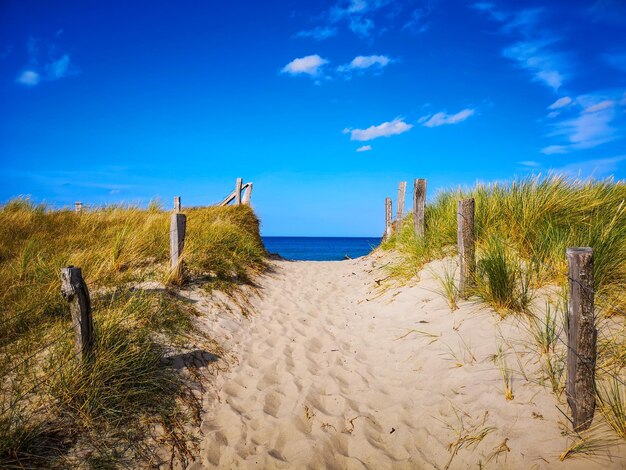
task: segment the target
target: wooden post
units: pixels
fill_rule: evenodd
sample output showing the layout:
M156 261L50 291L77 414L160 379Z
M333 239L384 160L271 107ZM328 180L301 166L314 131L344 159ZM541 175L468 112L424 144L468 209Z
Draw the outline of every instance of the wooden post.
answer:
M183 271L181 260L184 245L186 230L186 215L181 213L174 213L171 215L170 234L170 265L172 273L182 277Z
M425 210L426 188L426 179L415 179L414 182L413 207L414 225L415 234L416 238L423 238L425 233Z
M87 286L82 276L81 268L69 266L61 269L61 294L70 304L70 308L73 327L75 335L75 349L77 357L83 362L87 361L91 357L93 350L93 325L90 302L90 298Z
M385 238L389 238L392 234L392 200L389 196L385 200Z
M475 285L475 274L476 270L475 247L474 220L475 210L475 203L474 199L458 200L457 220L458 226L457 236L460 268L460 282L459 291L462 297L467 297L467 289Z
M237 206L241 204L241 196L242 182L242 178L237 178L236 182L235 195L235 205L237 205Z
M182 208L181 203L181 197L179 196L175 196L174 199L174 211L177 212L181 212Z
M249 183L248 183L243 195L242 202L245 205L250 205L251 199L251 195L253 187L253 183L251 182Z
M406 190L406 182L400 182L398 192L398 204L396 220L397 228L397 232L400 233L402 226L404 215L405 196Z
M82 202L77 201L76 203L75 201L75 212L79 213L82 212Z
M572 413L574 429L578 431L588 429L591 424L595 409L595 375L597 332L594 320L594 296L593 249L588 247L576 247L566 249L569 268L569 294L567 339L568 339L566 396Z

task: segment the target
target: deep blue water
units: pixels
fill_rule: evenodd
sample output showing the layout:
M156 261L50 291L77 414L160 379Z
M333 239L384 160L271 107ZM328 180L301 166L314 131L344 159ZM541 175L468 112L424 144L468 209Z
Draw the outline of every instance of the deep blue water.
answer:
M270 253L276 253L287 259L296 260L303 260L326 261L343 260L347 256L354 258L366 255L381 243L381 238L373 237L281 237L265 237L261 237L267 249Z

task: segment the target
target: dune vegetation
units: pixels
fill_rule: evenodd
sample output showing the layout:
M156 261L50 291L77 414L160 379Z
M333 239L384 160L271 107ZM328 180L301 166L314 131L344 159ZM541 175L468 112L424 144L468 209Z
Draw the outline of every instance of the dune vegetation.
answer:
M626 399L626 250L626 183L611 181L580 181L558 176L518 179L509 183L479 184L472 188L461 188L441 192L425 209L425 237L417 239L414 233L412 214L406 217L400 230L383 242L382 249L395 251L398 255L389 268L390 280L404 282L415 279L427 262L447 258L451 260L449 271L439 277L440 291L454 311L460 299L456 286L454 266L457 254L457 200L467 198L475 198L475 228L477 267L476 284L470 293L470 300L479 300L488 304L503 318L509 315L517 315L528 330L543 364L543 376L541 380L563 399L568 273L566 251L568 247L590 246L594 251L594 288L598 335L598 362L596 378L599 413L619 437L624 438Z
M206 351L217 354L218 344L195 327L193 319L199 313L173 288L182 281L169 276L169 214L154 202L146 209L122 206L109 206L80 213L68 210L54 211L25 199L15 199L0 208L0 273L4 281L0 290L0 378L0 467L66 467L72 465L70 458L80 458L95 468L135 458L152 461L151 442L169 443L183 462L188 454L185 425L197 418L198 402L188 385L166 357L189 340L204 341ZM188 215L184 257L186 282L208 289L232 290L253 280L254 275L264 269L266 256L259 232L259 222L249 206L192 208L183 212ZM60 268L71 265L80 266L91 296L95 335L94 359L82 368L75 359L69 307L60 294Z

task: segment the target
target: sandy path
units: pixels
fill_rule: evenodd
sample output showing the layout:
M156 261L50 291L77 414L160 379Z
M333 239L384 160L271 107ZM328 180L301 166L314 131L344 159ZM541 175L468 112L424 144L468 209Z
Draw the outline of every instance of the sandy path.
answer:
M385 277L377 259L371 257L343 262L274 262L274 269L261 280L262 294L253 300L254 318L238 330L235 352L240 362L221 378L220 403L215 403L202 424L203 440L199 457L191 468L447 468L478 468L479 463L488 468L589 468L590 461L571 460L561 463L557 458L567 444L559 423L564 421L556 407L558 402L548 387L518 378L520 370L532 374L534 356L525 353L519 325L512 321L499 322L489 310L468 302L452 314L427 269L417 285L388 291L376 297L375 279ZM508 361L518 373L513 383L514 400L504 398L502 375L492 358L499 348L509 352ZM623 460L605 461L603 467L623 468ZM485 431L485 437L473 445L462 437L478 436Z

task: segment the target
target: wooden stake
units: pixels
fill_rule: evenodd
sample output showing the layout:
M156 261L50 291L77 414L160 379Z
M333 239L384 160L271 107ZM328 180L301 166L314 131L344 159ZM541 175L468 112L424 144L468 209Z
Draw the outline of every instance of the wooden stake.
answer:
M425 210L426 188L426 179L415 179L414 184L413 204L414 226L415 234L416 238L423 238L425 233Z
M236 182L235 195L235 205L237 205L237 206L241 204L241 198L242 182L242 178L237 178Z
M568 339L566 395L572 414L574 428L578 431L588 429L591 424L595 409L595 375L597 332L594 319L594 296L593 249L588 247L576 247L566 249L569 268L569 290L568 323L567 335Z
M392 200L389 196L385 200L385 238L389 238L392 234Z
M253 187L253 183L251 182L246 185L243 195L242 202L245 205L250 205L251 199L251 195Z
M75 212L79 213L82 212L82 202L77 201L76 203L75 201Z
M406 190L406 182L400 182L398 192L398 204L396 220L396 225L397 225L396 229L399 234L401 231L404 215L405 196Z
M181 197L179 196L175 196L174 199L174 211L177 212L181 212L182 208L181 203Z
M77 357L83 362L89 360L93 351L93 324L91 311L89 291L82 276L81 268L70 266L61 269L61 295L69 302L75 338L75 349Z
M184 245L186 230L186 215L181 213L174 213L171 215L170 234L170 267L173 274L181 279L183 275L183 269L181 259Z
M474 220L475 210L475 203L474 199L458 200L457 220L458 226L458 231L457 235L460 270L460 280L459 291L462 297L466 298L468 289L475 285L475 274L476 270L475 247Z

